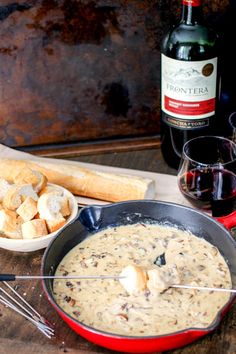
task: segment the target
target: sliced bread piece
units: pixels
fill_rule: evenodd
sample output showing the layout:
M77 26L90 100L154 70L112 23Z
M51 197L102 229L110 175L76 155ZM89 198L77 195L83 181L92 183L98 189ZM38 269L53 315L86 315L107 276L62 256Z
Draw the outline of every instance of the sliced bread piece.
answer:
M21 239L22 237L21 232L17 218L17 214L14 211L1 209L0 212L0 234L4 237L14 239Z
M46 223L49 233L55 232L56 231L66 224L66 219L62 217L63 218L60 218L52 220L46 220Z
M147 276L146 271L142 269L139 267L133 265L129 265L124 268L120 274L120 276L125 277L120 279L120 283L129 294L137 293L146 289L147 285Z
M38 197L37 193L33 190L33 188L31 184L17 185L13 184L6 194L3 199L3 206L11 210L16 210L27 197L31 197L33 200L38 201Z
M2 178L0 178L0 202L2 202L4 197L8 191L10 189L11 185L8 181Z
M26 198L22 204L16 209L16 213L24 220L24 222L28 221L34 218L38 212L37 207L37 202L33 199L30 197L26 197Z
M40 217L41 218L47 220L52 220L59 219L63 218L62 210L64 214L68 214L68 207L66 204L66 199L60 192L54 191L53 192L45 193L40 196L38 200L37 207Z
M24 223L21 225L22 235L23 239L31 239L44 236L48 234L47 228L45 220L41 219L34 219Z
M33 188L36 193L39 193L47 184L47 179L45 175L39 171L37 170L32 169L28 167L24 167L26 168L21 169L13 178L14 183L19 185L26 184L32 184Z

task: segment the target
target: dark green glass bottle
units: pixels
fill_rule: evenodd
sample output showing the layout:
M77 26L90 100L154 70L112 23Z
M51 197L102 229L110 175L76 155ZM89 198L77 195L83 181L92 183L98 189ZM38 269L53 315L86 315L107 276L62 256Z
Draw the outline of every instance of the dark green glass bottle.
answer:
M220 117L222 121L221 128L221 134L231 139L234 133L230 122L230 118L231 114L235 114L236 110L236 64L236 54L234 50L232 50L232 45L235 41L236 25L235 21L236 17L236 0L229 0L229 5L226 10L221 17L220 15L217 25L220 37L220 61L221 83L219 110L218 112Z
M161 50L161 147L163 156L168 165L176 169L178 168L184 143L188 140L199 135L215 134L217 130L216 106L218 91L218 72L217 68L218 56L218 47L217 34L206 25L203 20L202 4L200 0L182 0L182 14L180 22L166 34L163 40Z

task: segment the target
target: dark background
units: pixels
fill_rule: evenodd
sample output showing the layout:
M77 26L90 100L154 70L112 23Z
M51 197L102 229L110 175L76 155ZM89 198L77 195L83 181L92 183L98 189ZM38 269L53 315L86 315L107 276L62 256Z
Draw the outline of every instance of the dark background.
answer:
M160 44L164 33L180 17L180 0L119 1L37 0L17 1L1 1L0 10L0 142L11 147L54 146L58 144L72 144L131 138L152 138L158 136L160 117L159 107L160 93ZM228 112L234 108L231 102L234 65L235 59L232 55L231 41L234 35L234 23L233 12L228 0L205 0L203 7L207 23L217 29L220 36L224 55L223 81L224 91L223 113L227 116Z

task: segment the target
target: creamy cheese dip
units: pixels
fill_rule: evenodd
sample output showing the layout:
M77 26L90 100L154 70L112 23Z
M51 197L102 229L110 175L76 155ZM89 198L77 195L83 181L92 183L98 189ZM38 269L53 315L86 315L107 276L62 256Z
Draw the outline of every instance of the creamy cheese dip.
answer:
M211 324L219 311L229 299L229 293L170 288L163 292L147 289L130 295L122 286L119 280L90 280L54 280L54 296L58 304L67 313L79 321L100 330L113 333L133 336L160 335L182 330L191 327L205 328ZM172 264L176 266L181 277L181 283L191 285L232 288L230 273L227 264L216 247L188 232L156 224L141 224L137 224L105 229L91 236L72 249L64 258L57 268L56 275L119 275L124 267L130 264L148 269Z

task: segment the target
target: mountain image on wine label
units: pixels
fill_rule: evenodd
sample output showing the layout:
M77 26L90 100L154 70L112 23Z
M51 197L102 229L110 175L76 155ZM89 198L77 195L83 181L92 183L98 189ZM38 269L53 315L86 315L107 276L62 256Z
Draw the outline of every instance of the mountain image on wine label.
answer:
M162 81L167 82L175 86L177 85L180 87L209 87L215 87L216 80L216 76L217 58L210 59L212 60L196 61L192 62L188 61L182 61L170 58L162 54Z
M166 69L163 74L167 78L169 82L176 83L174 84L178 83L182 85L185 83L189 86L189 82L191 79L191 85L194 86L199 84L203 82L201 81L208 78L206 76L202 74L202 71L200 71L192 67L186 69L180 68L177 71L172 68Z
M168 77L172 77L176 79L182 79L198 77L198 76L202 74L197 70L193 68L190 68L186 70L181 68L176 72L174 71L166 74L170 76Z
M171 116L172 120L168 119L169 125L177 125L176 121L173 123L173 118L177 118L191 121L190 128L192 127L192 120L199 120L206 119L215 114L216 82L216 75L217 59L215 58L208 60L191 62L187 61L181 61L170 58L162 54L162 83L161 92L162 90L161 103L162 111Z

